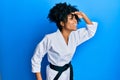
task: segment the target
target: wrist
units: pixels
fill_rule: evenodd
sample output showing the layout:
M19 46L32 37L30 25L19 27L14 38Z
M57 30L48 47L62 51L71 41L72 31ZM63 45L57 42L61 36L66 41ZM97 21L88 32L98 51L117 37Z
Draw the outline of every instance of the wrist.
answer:
M81 12L82 19L83 18L87 17L86 16L85 13Z

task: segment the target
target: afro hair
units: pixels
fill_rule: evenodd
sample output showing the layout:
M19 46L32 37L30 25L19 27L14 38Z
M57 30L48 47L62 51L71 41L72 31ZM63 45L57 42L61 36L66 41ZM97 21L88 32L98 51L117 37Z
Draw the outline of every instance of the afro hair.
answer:
M55 22L58 28L61 30L62 28L60 24L60 20L61 21L67 22L67 15L68 15L73 12L78 11L79 11L75 6L71 6L71 5L66 3L66 2L62 3L59 3L54 6L53 5L53 9L52 7L49 12L48 17L51 22ZM80 20L76 14L76 16L75 16L78 23Z

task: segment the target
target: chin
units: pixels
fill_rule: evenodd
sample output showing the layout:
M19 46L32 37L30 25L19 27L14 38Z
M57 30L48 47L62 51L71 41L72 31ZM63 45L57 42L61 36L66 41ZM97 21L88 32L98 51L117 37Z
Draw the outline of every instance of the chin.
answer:
M71 30L76 31L78 29L75 27Z
M76 28L72 29L75 31L78 29Z
M72 31L76 31L78 29L72 29Z

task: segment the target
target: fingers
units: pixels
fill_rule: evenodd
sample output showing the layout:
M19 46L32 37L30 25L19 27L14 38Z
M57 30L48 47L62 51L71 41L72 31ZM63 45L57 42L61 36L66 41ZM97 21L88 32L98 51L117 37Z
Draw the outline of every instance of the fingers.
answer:
M84 13L82 12L75 11L75 12L70 13L73 14L74 16L74 14L78 16L78 18L83 18Z
M83 16L82 12L80 12L77 11L73 13L76 14L79 18L83 18Z

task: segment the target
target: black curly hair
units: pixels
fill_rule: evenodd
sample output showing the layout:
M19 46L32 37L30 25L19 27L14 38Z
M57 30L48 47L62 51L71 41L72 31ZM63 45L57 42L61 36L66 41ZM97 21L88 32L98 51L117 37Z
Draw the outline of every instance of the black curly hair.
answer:
M56 4L53 8L51 8L49 13L48 16L48 17L51 22L55 22L60 31L62 30L62 28L60 24L60 20L61 21L67 22L67 15L68 15L73 12L78 11L79 11L75 6L71 6L71 5L66 3L65 1L64 3L60 3ZM74 16L75 16L75 17L78 23L80 20L77 15L72 15Z

